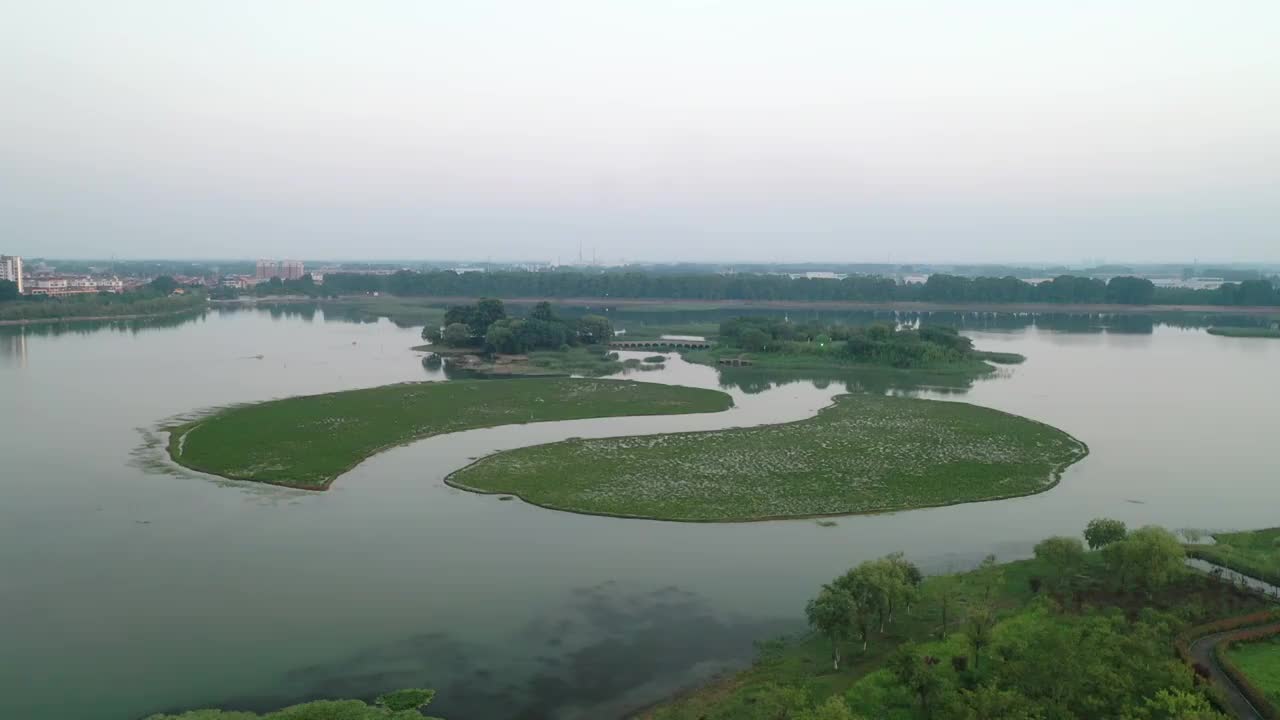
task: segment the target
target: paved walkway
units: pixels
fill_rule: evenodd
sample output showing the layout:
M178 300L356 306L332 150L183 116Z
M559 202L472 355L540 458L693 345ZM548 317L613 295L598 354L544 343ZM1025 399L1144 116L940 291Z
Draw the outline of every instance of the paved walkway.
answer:
M1193 661L1209 669L1212 681L1222 689L1233 714L1241 720L1265 720L1264 716L1259 713L1220 666L1215 656L1214 647L1231 636L1246 630L1280 628L1280 623L1246 628L1240 628L1208 635L1191 642L1190 651Z

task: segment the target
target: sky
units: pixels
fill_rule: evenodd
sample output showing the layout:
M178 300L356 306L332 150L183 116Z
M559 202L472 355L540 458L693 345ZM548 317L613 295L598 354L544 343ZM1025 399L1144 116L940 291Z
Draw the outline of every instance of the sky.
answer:
M604 261L991 262L1280 261L1280 3L1275 0L725 0L183 0L0 2L0 253L60 257L576 260L579 246Z

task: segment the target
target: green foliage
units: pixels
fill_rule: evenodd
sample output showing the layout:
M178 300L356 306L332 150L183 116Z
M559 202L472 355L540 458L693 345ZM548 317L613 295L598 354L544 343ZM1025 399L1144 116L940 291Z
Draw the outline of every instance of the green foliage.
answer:
M1207 332L1213 335L1242 338L1280 338L1280 329L1268 327L1242 327L1217 326L1208 328Z
M604 316L596 315L584 315L576 320L576 332L578 340L584 344L592 345L605 344L611 342L614 336L614 329L610 320Z
M21 297L16 283L8 280L0 280L0 302L4 302L16 300Z
M414 440L467 429L515 423L628 415L657 415L726 410L733 403L727 394L711 390L614 380L588 380L565 378L524 379L405 384L277 400L228 409L170 430L169 452L175 461L190 468L232 478L323 490L339 475L380 450Z
M471 344L472 335L469 326L463 323L453 323L446 326L441 334L441 340L444 345L452 347L463 347Z
M1232 614L1253 613L1266 603L1209 577L1184 569L1148 595L1113 592L1106 581L1110 572L1100 553L1086 553L1078 592L1081 602L1066 611L1029 591L1028 579L1050 573L1045 560L1035 559L999 565L990 557L973 571L925 578L920 586L919 602L910 615L899 615L882 634L875 629L876 611L870 610L872 643L865 652L843 652L859 639L857 629L844 642L840 671L831 670L831 638L817 633L772 650L747 671L675 701L651 716L668 720L748 718L752 700L767 687L776 698L784 687L803 691L793 710L775 717L801 717L831 697L840 697L847 711L867 718L905 720L931 717L940 720L1170 720L1224 720L1207 706L1188 666L1177 661L1171 650L1184 624ZM891 556L863 563L829 584L845 590L876 576L865 569L893 560ZM1254 613L1255 622L1275 622L1271 613ZM930 709L923 708L921 690Z
M1069 589L1073 580L1082 567L1085 559L1085 551L1083 543L1076 537L1057 536L1045 539L1034 547L1034 556L1050 568L1053 590L1062 591Z
M1034 493L1050 488L1061 470L1087 454L1083 444L1055 428L1001 412L966 404L868 395L846 395L813 418L789 424L633 438L577 439L496 453L452 475L449 481L466 488L514 494L543 506L583 512L700 521L737 520L880 511L957 503Z
M261 715L249 712L226 711L213 709L195 710L175 715L160 714L151 716L146 720L432 720L421 715L420 709L425 708L435 696L435 690L408 689L398 691L379 697L375 707L358 700L323 700L295 705Z
M446 270L425 272L401 271L388 276L341 273L326 274L325 284L331 291L343 293L383 292L401 296L472 297L485 296L563 298L652 298L698 300L909 302L1006 304L1021 303L1083 304L1143 304L1280 305L1280 295L1267 280L1253 279L1227 283L1215 290L1156 288L1143 279L1120 276L1107 281L1065 274L1035 285L1015 277L966 277L935 272L924 284L898 284L890 277L857 274L841 279L790 278L784 275L745 272L728 275L715 273L599 272L562 271L556 272L504 271L460 274Z
M437 692L427 689L402 689L378 697L376 701L377 705L393 711L424 709L434 698Z
M1127 588L1131 582L1139 588L1148 592L1161 587L1182 570L1185 552L1175 536L1162 528L1147 526L1131 532L1125 539L1104 546L1101 551L1114 583L1121 589Z
M1247 532L1225 533L1214 533L1215 544L1187 546L1188 555L1212 562L1280 587L1280 527Z
M62 320L76 318L105 318L127 316L160 315L200 309L206 305L207 299L203 291L196 289L181 295L169 295L145 286L137 290L121 293L102 293L77 295L61 298L51 298L42 296L28 297L0 304L0 321L25 320L29 321L50 320Z
M171 293L180 286L171 276L164 275L155 278L148 284L150 288L161 294L167 295Z
M1127 527L1123 521L1106 518L1095 518L1089 522L1083 534L1090 550L1098 550L1110 544L1124 539L1127 534Z
M1271 634L1264 638L1246 642L1233 642L1226 652L1230 660L1249 680L1252 685L1274 706L1280 707L1280 634Z
M752 358L753 362L770 366L813 366L873 365L902 369L937 368L953 368L980 375L992 372L992 367L983 362L988 356L973 349L971 341L953 329L944 327L898 328L877 324L864 327L812 322L798 323L771 317L747 316L730 319L721 324L719 335L723 347L712 352L712 357L735 356L745 351L760 353ZM994 359L1004 362L1019 362L1023 357L1012 354L997 354Z

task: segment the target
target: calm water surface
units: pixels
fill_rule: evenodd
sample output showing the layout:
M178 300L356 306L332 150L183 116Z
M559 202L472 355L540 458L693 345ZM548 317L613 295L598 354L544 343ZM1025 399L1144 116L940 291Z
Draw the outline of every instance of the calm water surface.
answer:
M756 372L730 375L673 360L666 372L637 374L637 379L714 386L726 382L739 407L717 416L613 419L480 430L424 441L371 458L322 494L230 482L165 468L154 431L160 421L198 408L401 381L444 379L407 348L417 343L417 329L379 323L325 322L323 315L220 312L162 326L135 323L57 330L0 328L0 490L0 718L131 720L155 711L213 705L260 710L318 696L368 696L396 686L432 686L442 692L433 710L453 720L609 718L751 657L753 641L800 629L802 604L818 584L860 560L900 549L931 571L965 567L990 551L1005 559L1028 555L1033 542L1051 533L1075 532L1100 513L1133 523L1229 530L1275 524L1280 492L1272 438L1280 411L1280 341L1223 338L1161 324L1111 328L988 321L966 330L983 349L1024 353L1027 363L965 389L921 388L874 376L782 381ZM558 513L450 489L440 482L447 472L485 452L566 437L748 425L807 417L848 386L984 404L1046 421L1085 440L1093 451L1050 492L1024 499L840 520L834 529L804 521L702 525L599 518Z

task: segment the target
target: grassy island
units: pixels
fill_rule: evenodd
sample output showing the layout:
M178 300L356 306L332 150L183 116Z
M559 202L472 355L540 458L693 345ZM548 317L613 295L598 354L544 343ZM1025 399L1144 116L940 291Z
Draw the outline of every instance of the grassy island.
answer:
M170 429L169 456L187 468L231 478L308 489L326 489L335 478L380 450L439 434L507 424L632 415L660 415L722 411L732 406L732 399L720 391L626 381L558 378L483 380L436 383L412 383L285 399L231 408Z
M897 327L881 324L861 326L815 322L797 322L761 316L744 316L725 321L719 328L718 345L708 350L691 351L684 355L689 361L717 365L728 362L774 369L797 370L831 370L877 368L962 376L972 378L990 374L996 370L992 364L1017 364L1026 359L1015 353L982 352L974 349L971 340L949 327Z
M1027 495L1053 487L1063 469L1086 455L1086 445L1056 428L1006 413L967 404L858 394L843 396L814 418L787 424L706 432L566 441L494 454L451 475L448 481L459 488L512 495L549 508L588 513L687 521L734 521L891 511Z
M1280 338L1280 329L1269 327L1248 327L1226 326L1216 326L1206 329L1209 334L1228 337L1245 338Z

